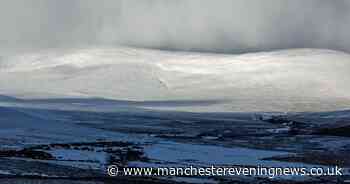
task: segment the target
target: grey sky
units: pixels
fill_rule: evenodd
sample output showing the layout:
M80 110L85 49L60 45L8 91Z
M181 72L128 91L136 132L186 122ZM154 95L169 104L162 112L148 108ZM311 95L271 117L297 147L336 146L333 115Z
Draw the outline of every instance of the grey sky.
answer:
M5 46L25 46L34 47L71 46L85 44L124 44L145 47L185 50L194 50L224 52L241 52L302 47L311 47L335 49L350 51L349 29L350 25L350 1L346 0L236 0L103 0L1 0L0 5L0 45Z

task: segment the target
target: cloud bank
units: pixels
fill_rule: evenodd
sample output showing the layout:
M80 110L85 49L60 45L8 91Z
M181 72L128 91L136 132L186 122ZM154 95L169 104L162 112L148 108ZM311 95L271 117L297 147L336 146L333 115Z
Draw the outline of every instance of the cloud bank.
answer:
M341 50L350 52L350 1L346 0L331 1L327 0L263 0L222 0L218 1L212 0L102 0L2 0L0 8L0 46L15 46L46 47L59 46L72 47L76 45L118 44L165 49L237 53L278 49L297 48L304 48L308 47Z

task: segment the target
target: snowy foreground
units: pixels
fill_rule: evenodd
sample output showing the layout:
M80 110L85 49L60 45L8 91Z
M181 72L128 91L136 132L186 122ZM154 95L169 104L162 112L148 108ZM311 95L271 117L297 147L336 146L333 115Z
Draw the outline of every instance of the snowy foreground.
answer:
M106 176L106 166L110 165L150 167L169 166L224 166L309 167L326 167L338 165L346 169L350 167L350 110L350 55L336 51L309 49L289 50L238 55L191 53L125 48L92 48L68 50L56 49L15 53L5 52L0 59L0 183L76 183L80 180L89 181L94 184L119 182L130 183L176 183L182 181L190 183L222 183L235 181L249 183L263 182L270 183L288 183L307 182L330 183L349 180L348 176L336 177L278 177L273 179L252 177L198 178L129 178L125 177L111 178Z

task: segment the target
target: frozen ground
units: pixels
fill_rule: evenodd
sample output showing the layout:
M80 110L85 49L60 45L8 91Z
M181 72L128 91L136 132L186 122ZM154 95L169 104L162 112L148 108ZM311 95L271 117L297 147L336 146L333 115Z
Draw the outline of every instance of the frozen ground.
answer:
M0 183L44 183L49 180L53 182L78 183L83 180L93 183L134 182L150 183L203 182L215 183L235 181L250 183L259 181L269 183L291 183L299 181L326 183L346 180L348 176L336 178L280 178L272 180L265 178L175 178L121 178L113 179L106 177L105 167L110 164L125 166L183 166L189 164L199 166L222 165L284 167L302 166L307 167L317 166L326 167L337 165L346 168L350 167L349 155L350 151L350 95L349 91L350 73L350 55L340 52L325 50L303 49L239 55L225 55L160 51L128 48L89 48L70 50L51 50L4 54L0 59L0 124Z

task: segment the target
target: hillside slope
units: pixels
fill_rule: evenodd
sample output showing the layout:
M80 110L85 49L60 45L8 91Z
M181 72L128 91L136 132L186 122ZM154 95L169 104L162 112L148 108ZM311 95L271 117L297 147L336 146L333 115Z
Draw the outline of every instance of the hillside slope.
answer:
M222 103L204 107L195 106L183 108L175 107L180 110L203 111L315 111L347 109L350 105L350 54L329 50L301 49L233 55L162 51L121 47L115 48L104 48L91 48L68 50L52 49L13 55L2 56L0 62L0 93L6 95L27 98L90 97L97 97L121 100L148 101L162 101L185 100L197 101L204 100L216 100Z

